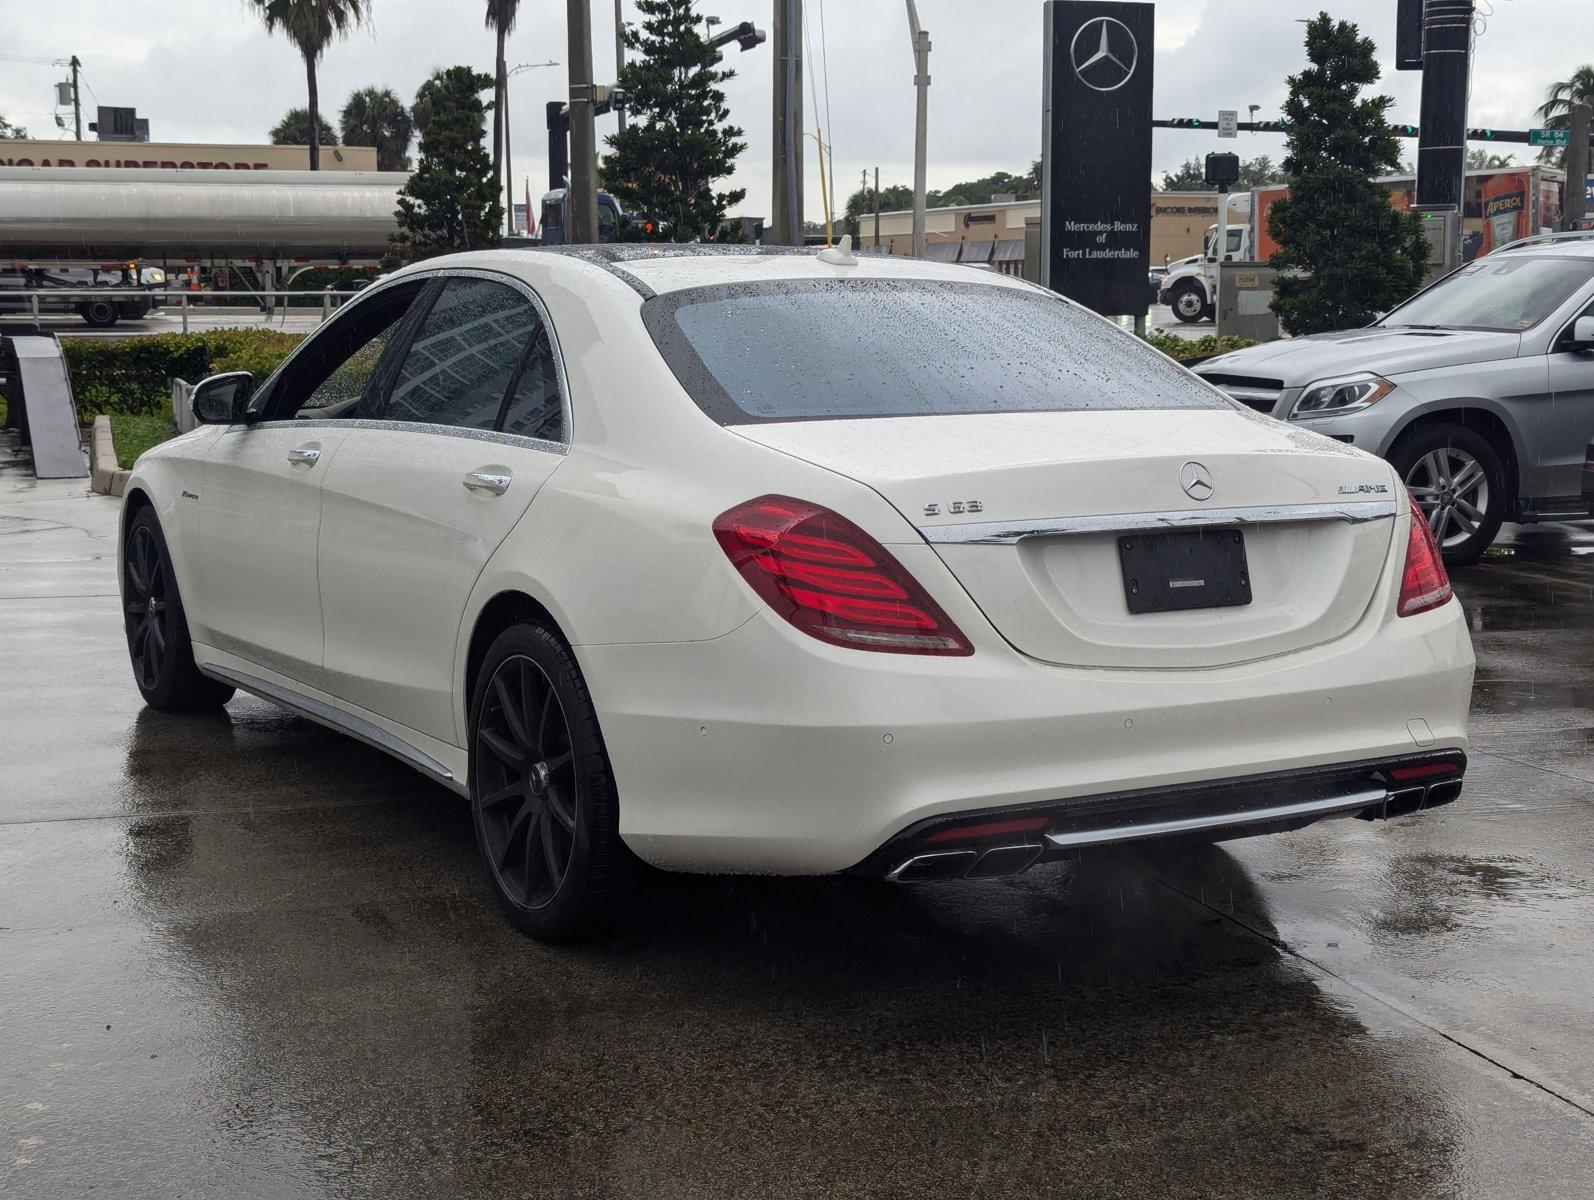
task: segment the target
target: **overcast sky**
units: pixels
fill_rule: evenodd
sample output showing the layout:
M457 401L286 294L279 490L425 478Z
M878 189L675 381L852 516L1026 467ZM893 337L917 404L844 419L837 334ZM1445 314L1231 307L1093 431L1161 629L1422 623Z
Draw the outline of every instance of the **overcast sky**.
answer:
M261 142L286 108L305 103L303 66L290 42L267 35L246 0L0 0L0 113L45 137L53 129L52 86L63 71L8 58L81 56L88 102L136 106L158 141ZM944 186L999 169L1023 171L1040 152L1042 0L918 0L921 19L932 35L929 154L930 186ZM1259 105L1262 119L1278 116L1287 74L1302 64L1300 20L1323 9L1355 21L1378 43L1396 119L1417 120L1419 75L1387 69L1393 53L1394 0L1158 0L1155 109L1160 116L1215 116L1216 109ZM861 171L879 166L883 183L912 183L913 61L901 0L806 0L811 70L834 145L838 203L858 184ZM319 70L323 107L331 121L350 91L366 85L390 86L407 102L432 68L460 63L491 69L494 39L482 26L482 0L374 0L370 25L329 49ZM1590 0L1479 0L1487 19L1475 55L1470 125L1527 128L1548 84L1594 58ZM730 109L748 144L734 182L748 190L743 212L768 213L772 54L768 45L726 56L739 75L727 85ZM543 103L564 94L563 66L525 71L511 82L514 175L530 177L534 197L547 185ZM509 50L510 64L567 60L564 0L524 0ZM1210 133L1158 131L1153 162L1158 173L1220 145ZM596 72L601 81L614 77L613 1L593 0ZM772 0L698 0L699 11L768 28ZM1279 157L1283 140L1268 135L1246 135L1224 147ZM819 217L818 171L811 151L806 169L806 217ZM611 117L600 119L600 136L614 129ZM813 130L813 96L808 96L807 121Z

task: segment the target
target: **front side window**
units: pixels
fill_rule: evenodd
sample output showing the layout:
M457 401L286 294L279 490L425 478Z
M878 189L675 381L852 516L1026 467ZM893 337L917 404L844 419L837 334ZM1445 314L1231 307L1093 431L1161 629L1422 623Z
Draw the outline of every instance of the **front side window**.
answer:
M925 415L1142 409L1225 409L1229 403L1158 352L1112 325L1054 297L1026 289L979 284L903 279L784 280L693 289L660 295L646 302L642 314L655 343L682 385L704 411L722 424Z
M523 294L506 284L470 277L450 277L414 333L394 378L383 416L388 420L442 425L481 430L495 429L511 380L532 336L543 327L536 309Z
M323 328L294 356L266 394L258 394L254 403L265 407L272 418L323 419L367 415L361 411L378 364L425 285L425 280L410 280L375 291L353 303Z
M1539 324L1594 278L1594 258L1507 255L1478 258L1392 312L1378 324L1393 327L1432 327L1521 332Z

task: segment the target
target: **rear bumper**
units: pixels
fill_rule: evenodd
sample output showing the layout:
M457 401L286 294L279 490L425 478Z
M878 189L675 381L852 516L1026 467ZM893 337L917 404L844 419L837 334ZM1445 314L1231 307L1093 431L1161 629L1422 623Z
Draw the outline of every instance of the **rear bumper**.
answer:
M1443 752L1101 795L1017 809L1003 808L928 818L899 833L855 868L855 873L904 883L1010 874L1043 860L1071 855L1085 848L1183 838L1222 840L1292 830L1333 816L1374 820L1405 816L1453 802L1461 792L1467 757L1459 751Z
M967 659L864 653L817 643L764 611L732 633L705 642L575 646L596 706L620 796L620 833L639 857L664 869L732 873L817 874L849 871L924 821L959 814L1095 806L1105 796L1174 790L1187 785L1464 750L1474 662L1463 613L1458 602L1407 619L1382 616L1394 603L1382 595L1356 631L1313 649L1237 666L1188 670L1109 670L1055 667L1018 654L950 591L952 614L977 647Z

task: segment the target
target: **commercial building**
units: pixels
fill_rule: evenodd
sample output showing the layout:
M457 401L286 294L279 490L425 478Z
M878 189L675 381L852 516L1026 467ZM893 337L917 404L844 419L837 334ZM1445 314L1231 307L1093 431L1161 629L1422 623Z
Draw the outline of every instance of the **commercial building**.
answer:
M926 256L934 260L989 264L1003 273L1020 275L1024 257L1025 221L1040 218L1040 198L999 198L985 204L931 208L926 213ZM1207 228L1219 219L1216 192L1156 192L1152 194L1151 263L1159 265L1200 252ZM881 213L879 220L879 243L895 254L912 253L912 211L901 210ZM860 218L860 243L865 247L875 245L875 218L868 212Z
M308 146L17 139L0 141L0 166L70 168L116 168L255 171L306 170L310 167ZM376 149L370 147L323 146L320 169L327 171L377 171Z

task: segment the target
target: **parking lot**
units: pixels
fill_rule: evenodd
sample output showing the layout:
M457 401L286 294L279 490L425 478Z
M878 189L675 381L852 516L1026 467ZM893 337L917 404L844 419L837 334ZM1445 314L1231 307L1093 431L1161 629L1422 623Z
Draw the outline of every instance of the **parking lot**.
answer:
M1446 810L1378 825L1347 821L1227 846L1091 857L1006 880L908 888L846 880L659 879L638 925L596 945L548 946L518 936L493 908L462 802L384 755L241 694L218 719L146 711L129 675L116 595L116 502L45 482L6 459L0 465L0 1136L0 1196L785 1196L870 1195L1582 1197L1594 1192L1594 526L1511 528L1483 563L1456 573L1479 655L1471 767L1464 797Z

